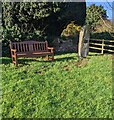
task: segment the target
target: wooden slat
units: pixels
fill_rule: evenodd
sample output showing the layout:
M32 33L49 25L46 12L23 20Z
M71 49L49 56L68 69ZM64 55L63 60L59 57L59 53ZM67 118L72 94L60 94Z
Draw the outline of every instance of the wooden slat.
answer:
M24 48L24 52L26 52L26 48L25 44L23 44Z
M90 39L90 41L104 41L101 39Z
M102 48L92 47L90 46L89 48L95 49L102 50Z
M42 51L44 51L44 43L42 43Z
M89 44L96 45L102 46L102 44L95 43L91 43Z
M26 52L30 51L29 50L29 44L26 44Z
M41 51L41 45L42 44L38 43L38 50Z
M35 51L37 51L37 44L35 42Z
M46 45L46 49L48 52L48 43L49 42L45 41Z
M41 43L41 50L44 51L44 43Z
M31 50L30 43L28 43L28 49L30 53Z
M28 40L26 44L26 42L18 42L12 43L13 47L14 48L18 51L16 52L21 52L34 51L38 51L36 50L41 51L47 51L47 41L43 42L32 42L34 41L30 42Z
M20 52L24 52L23 49L23 42L21 45L22 51Z
M19 44L17 44L17 52L21 51L20 50Z
M44 49L46 52L46 43L44 43Z
M16 61L14 61L12 62L16 64Z
M40 48L40 44L37 44L37 50L40 51L39 48Z
M35 51L37 51L37 44L35 42L34 46L35 44Z
M12 42L14 45L14 43L17 44L31 44L35 43L36 44L41 43L45 43L45 42L33 41L24 41L20 42Z
M103 40L106 42L114 42L114 40Z
M43 51L45 51L45 43L43 43Z
M22 52L22 44L20 42L19 46L20 48L20 52Z
M37 44L35 42L34 46L35 44L35 51L37 51Z
M114 45L106 45L105 43L105 46L110 47L114 47Z
M46 43L44 44L45 48L45 52L46 50Z
M26 46L26 44L24 42L25 52L27 51Z
M16 45L17 44L13 43L13 48L16 49Z
M16 55L12 55L13 58L16 58Z
M101 50L103 49L101 48L93 47L89 47L89 48ZM103 50L106 51L114 52L114 50L104 49Z
M40 43L40 48L42 52L42 43Z
M24 44L22 44L23 48L23 52L25 52L25 48Z
M39 43L39 50L41 51L42 50L41 45L41 43Z
M44 43L42 43L42 51L44 51Z
M114 50L104 49L105 51L114 52Z
M98 39L90 39L90 41L103 41L103 40L107 42L114 42L114 40L110 40Z
M37 51L35 49L35 44L33 42L33 51Z

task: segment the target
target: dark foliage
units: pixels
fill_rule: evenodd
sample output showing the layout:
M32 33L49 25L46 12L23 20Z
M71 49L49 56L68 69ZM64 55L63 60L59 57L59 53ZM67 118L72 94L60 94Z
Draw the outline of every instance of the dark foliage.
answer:
M52 39L49 39L53 36L59 36L66 25L71 21L75 21L77 24L82 25L83 25L85 21L86 11L86 4L85 2L81 3L76 3L78 2L72 3L68 2L70 3L56 2L55 3L49 2L7 2L3 3L3 8L2 12L3 17L2 21L3 25L3 46L7 46L6 47L9 45L9 41L15 41L34 40L42 40L47 39L50 44L52 41Z
M91 34L91 38L92 38L96 39L94 38L98 39L111 40L113 40L114 38L113 39L114 33L104 32L100 32L102 33L93 33Z

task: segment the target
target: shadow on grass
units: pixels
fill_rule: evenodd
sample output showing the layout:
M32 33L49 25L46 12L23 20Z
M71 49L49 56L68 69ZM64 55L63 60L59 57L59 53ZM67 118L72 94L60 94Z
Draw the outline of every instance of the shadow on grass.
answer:
M74 60L76 58L72 57L65 57L63 58L57 58L53 61L63 61Z
M77 52L73 51L75 52L55 52L55 55L61 55L70 54L74 53L77 54Z
M48 60L50 61L41 59L40 60L36 58L37 59L20 59L19 62L19 67L23 67L25 65L30 65L31 63L29 62L37 62L41 63L39 62L46 63L58 62L62 62L75 59L74 57L66 57L62 58L57 58L53 60L55 61Z
M102 54L98 53L94 53L96 54L90 54L87 56L102 56Z
M35 58L28 58L30 59L26 58L18 59L18 63L22 65L20 66L26 65L30 65L30 62L37 62L35 61L40 62L44 62L42 63L49 62L50 63L51 62L64 61L73 60L76 58L72 57L66 57L62 58L58 58L54 59L54 61L49 60L49 61L41 59ZM1 63L0 61L0 63L7 65L8 64L12 63L12 59L10 58L0 58Z
M0 64L5 64L6 65L12 63L12 59L7 57L8 58L4 57L2 58L0 58ZM32 58L28 59L24 58L22 59L18 59L19 64L28 64L24 62L29 62L36 61L36 59L30 59Z
M7 57L8 58L0 58L0 64L10 64L12 61L12 59Z

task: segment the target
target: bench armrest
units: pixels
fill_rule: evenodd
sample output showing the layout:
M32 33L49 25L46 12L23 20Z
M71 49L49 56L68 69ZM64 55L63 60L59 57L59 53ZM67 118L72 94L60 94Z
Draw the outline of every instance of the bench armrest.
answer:
M53 53L54 52L54 48L52 47L48 47L48 50L52 52Z
M16 49L11 49L11 54L14 55L16 54Z
M16 49L11 49L12 52L16 52Z

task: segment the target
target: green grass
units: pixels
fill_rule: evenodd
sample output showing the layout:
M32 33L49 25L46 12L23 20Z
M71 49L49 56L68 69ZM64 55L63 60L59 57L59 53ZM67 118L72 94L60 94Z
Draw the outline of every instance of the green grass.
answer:
M7 58L2 58L3 62L2 67L2 96L3 94L2 101L2 114L4 118L12 118L10 117L19 118L111 118L112 116L112 77L112 55L102 55L104 56L96 55L91 53L87 58L89 60L87 65L83 67L79 68L76 66L77 58L75 53L70 54L55 55L55 62L51 62L41 61L40 57L36 60L28 59L20 59L21 65L20 63L18 69L11 63L11 59Z

